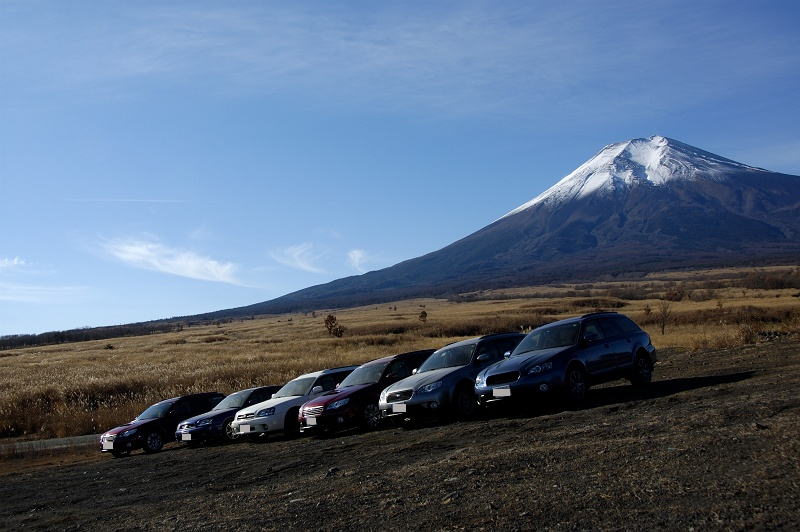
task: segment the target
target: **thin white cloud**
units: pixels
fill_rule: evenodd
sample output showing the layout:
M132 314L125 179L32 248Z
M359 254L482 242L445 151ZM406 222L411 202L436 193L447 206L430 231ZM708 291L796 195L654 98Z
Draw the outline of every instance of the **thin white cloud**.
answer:
M138 268L166 273L194 279L241 285L235 274L237 267L233 262L221 262L186 250L171 248L153 240L123 239L118 239L107 242L103 246L107 253L127 264Z
M45 286L29 285L9 283L0 283L0 301L18 302L25 303L55 303L72 300L78 295L85 291L85 287L75 286Z
M0 258L0 270L21 267L26 265L26 263L22 258L16 257L10 258L4 257Z
M328 273L316 263L322 258L323 254L318 254L313 251L313 244L309 243L302 243L283 248L272 250L269 255L277 262L283 265L291 268L314 273Z
M368 259L367 253L361 249L353 249L347 252L348 260L351 266L360 273L366 273L365 263Z

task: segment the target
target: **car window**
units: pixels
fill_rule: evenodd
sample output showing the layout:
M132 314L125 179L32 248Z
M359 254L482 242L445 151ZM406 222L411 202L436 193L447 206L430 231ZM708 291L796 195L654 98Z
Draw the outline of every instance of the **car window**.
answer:
M506 338L499 341L499 348L498 350L501 357L507 352L512 352L519 344L524 337L522 336L516 337Z
M408 361L404 359L393 361L387 368L384 374L387 378L390 378L395 381L405 378L411 375L412 368L409 365Z
M271 389L267 388L259 389L254 391L246 401L246 405L250 405L259 403L269 399L272 394Z
M600 320L600 324L607 338L610 337L622 336L623 332L621 328L610 318L605 318Z
M599 340L605 338L605 335L599 324L598 320L592 320L594 321L589 321L584 324L583 337L585 337L590 334L595 334Z
M190 416L192 414L192 410L190 405L188 401L180 401L171 408L170 411L172 417L183 419Z
M329 391L334 389L339 379L343 378L343 375L331 374L327 374L319 377L313 386L321 386L324 391Z
M499 351L499 343L496 341L484 341L479 344L476 351L476 358L484 354L489 354L489 361L496 361L501 358L501 354Z
M633 321L626 317L622 316L618 316L611 319L626 333L635 333L640 331L640 328Z

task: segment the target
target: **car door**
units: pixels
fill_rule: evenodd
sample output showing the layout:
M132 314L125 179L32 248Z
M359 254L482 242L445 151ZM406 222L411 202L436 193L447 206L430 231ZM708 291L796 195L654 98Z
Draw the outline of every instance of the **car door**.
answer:
M504 351L504 344L502 340L496 339L498 340L487 340L479 343L476 349L474 357L474 362L471 366L472 378L476 377L479 372L490 365L502 359ZM483 355L488 355L488 359L482 360L477 359Z
M408 359L398 359L391 362L384 371L379 386L381 390L411 375L413 369L410 364Z
M613 318L601 318L600 323L606 338L606 342L610 345L613 361L613 369L618 370L630 367L633 362L633 346L631 341Z
M581 349L579 358L583 360L585 366L589 374L595 376L600 376L613 370L615 366L615 359L613 350L611 346L606 340L604 331L600 324L599 320L589 320L584 323L581 335Z
M344 377L344 375L340 375L336 373L326 374L319 377L314 384L314 387L318 386L322 387L322 393L329 391L334 389L337 385Z
M202 412L193 412L191 406L189 399L182 399L175 403L163 419L162 427L166 434L171 434L177 429L177 425L182 421Z

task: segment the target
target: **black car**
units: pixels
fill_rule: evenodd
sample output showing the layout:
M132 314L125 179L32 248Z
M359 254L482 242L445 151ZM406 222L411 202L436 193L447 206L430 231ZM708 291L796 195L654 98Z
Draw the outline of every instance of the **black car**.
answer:
M626 316L613 312L589 314L552 323L535 329L519 344L508 359L492 365L480 372L475 382L475 389L481 403L512 398L527 397L553 391L562 391L571 403L576 404L582 400L591 385L627 377L635 386L650 383L656 358L656 351L648 334Z
M526 336L519 333L500 333L471 339L448 345L436 351L423 363L415 374L387 387L380 395L379 406L384 416L393 416L402 420L413 420L420 417L440 414L446 412L462 418L471 416L477 406L474 391L474 383L476 375L489 365L502 359L505 354L510 353Z
M300 408L299 417L301 432L329 432L345 428L357 426L367 429L374 429L379 425L381 418L378 402L381 391L388 386L412 374L435 350L430 349L400 354L371 361L360 366L351 373L334 389L307 402Z
M200 413L209 411L225 397L223 394L215 392L188 395L164 400L149 407L132 421L128 423L105 432L100 439L101 452L110 452L116 457L122 456L140 448L149 453L159 451L164 443L171 440L178 424L182 420Z
M273 394L279 390L282 386L265 386L242 390L229 395L217 404L212 410L184 420L180 422L175 433L175 440L182 442L191 443L216 439L221 440L232 441L238 438L239 434L233 431L231 424L237 411L243 408L270 399Z

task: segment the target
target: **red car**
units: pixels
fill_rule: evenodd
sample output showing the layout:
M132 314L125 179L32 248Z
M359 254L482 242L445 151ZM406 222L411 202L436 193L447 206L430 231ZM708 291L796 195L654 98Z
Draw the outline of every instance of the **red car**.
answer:
M334 389L302 405L299 411L299 419L301 432L331 432L345 428L358 427L373 429L379 425L382 417L378 406L378 402L381 391L388 386L411 375L435 350L421 350L382 358L368 362L360 366L351 373Z

